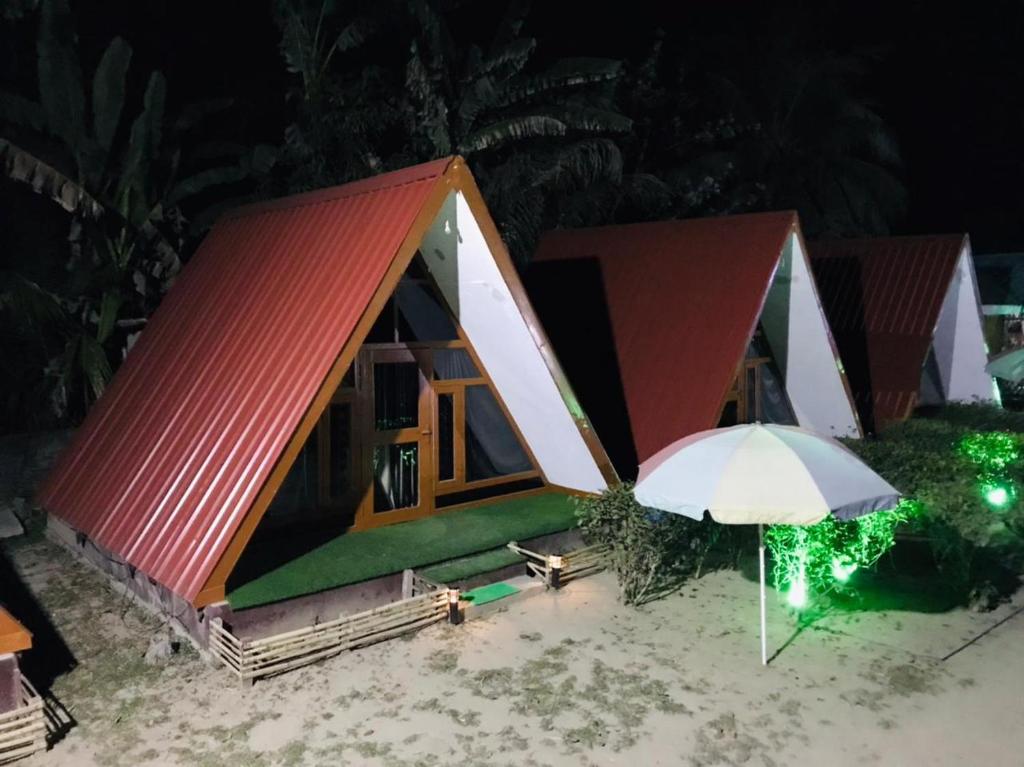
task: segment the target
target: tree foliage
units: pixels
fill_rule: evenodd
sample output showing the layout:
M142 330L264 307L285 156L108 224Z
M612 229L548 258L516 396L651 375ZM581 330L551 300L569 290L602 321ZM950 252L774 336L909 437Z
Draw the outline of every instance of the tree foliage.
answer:
M50 403L56 417L77 417L102 391L125 351L130 338L144 323L177 272L192 235L182 207L212 190L226 190L268 170L275 156L267 146L222 151L216 162L185 157L180 145L202 118L226 106L227 102L191 106L175 119L166 114L167 83L160 72L149 73L133 116L129 89L133 49L120 37L110 41L90 78L85 76L79 61L74 20L65 0L41 0L38 19L36 96L0 92L0 120L8 137L0 139L0 165L6 177L57 203L69 216L69 247L64 256L64 280L45 289L27 275L9 275L0 286L0 311L7 321L32 324L49 317L47 333L35 332L34 364L45 368L52 395ZM32 336L22 332L17 339L23 353ZM54 336L62 341L60 349L54 349Z
M529 4L512 1L487 43L457 41L452 33L449 7L438 0L392 0L363 8L357 5L346 14L329 1L279 0L277 15L285 64L298 77L290 96L296 118L286 132L287 189L294 191L343 181L457 153L467 158L510 249L522 263L529 257L542 226L557 223L555 196L621 175L621 156L612 137L628 133L632 123L615 107L615 89L622 72L620 62L598 58L561 59L543 67L534 65L537 40L523 34ZM401 40L400 45L381 45L384 58L365 55L364 44L386 25L389 38ZM344 45L326 43L343 39Z

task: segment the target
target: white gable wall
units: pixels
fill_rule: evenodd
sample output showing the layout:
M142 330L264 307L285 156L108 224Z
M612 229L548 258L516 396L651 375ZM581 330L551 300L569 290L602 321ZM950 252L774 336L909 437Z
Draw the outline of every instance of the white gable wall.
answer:
M933 337L933 349L946 401L957 402L995 402L993 380L985 371L987 356L972 258L969 245L965 246L958 260L957 268L942 306Z
M607 488L601 472L588 447L547 366L536 341L518 308L464 196L452 191L422 243L421 252L439 288L452 309L549 482L581 491L598 492Z
M843 381L839 359L834 351L831 336L806 255L795 231L788 239L763 311L762 324L785 382L785 387L798 424L824 435L836 437L861 437L854 408Z

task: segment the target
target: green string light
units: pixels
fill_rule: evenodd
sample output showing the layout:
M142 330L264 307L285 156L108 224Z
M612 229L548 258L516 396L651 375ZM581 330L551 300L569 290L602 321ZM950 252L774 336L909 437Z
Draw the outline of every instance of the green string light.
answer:
M980 491L983 499L992 508L999 511L1006 509L1015 502L1017 493L1013 483L1008 476L1008 469L1020 459L1020 442L1018 437L1006 432L976 432L964 436L957 445L958 453L977 466Z
M799 610L806 606L812 593L821 594L848 588L855 572L871 566L893 545L896 527L920 512L920 503L904 500L894 510L877 512L844 523L830 516L815 525L807 526L775 525L766 530L765 539L772 556L773 566L772 576L775 589L785 596L788 605Z

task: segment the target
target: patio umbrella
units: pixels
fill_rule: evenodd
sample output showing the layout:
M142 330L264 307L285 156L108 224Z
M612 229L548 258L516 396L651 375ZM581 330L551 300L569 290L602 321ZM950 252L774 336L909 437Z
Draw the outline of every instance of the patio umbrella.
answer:
M985 367L986 372L993 376L1018 384L1024 377L1024 347L1009 350L993 356Z
M762 662L767 663L765 624L765 564L763 532L764 524L813 525L830 514L843 521L896 506L900 493L861 461L858 457L837 441L797 427L776 425L746 424L700 432L673 443L641 464L634 494L639 504L701 520L706 509L715 521L725 524L758 524L759 542Z

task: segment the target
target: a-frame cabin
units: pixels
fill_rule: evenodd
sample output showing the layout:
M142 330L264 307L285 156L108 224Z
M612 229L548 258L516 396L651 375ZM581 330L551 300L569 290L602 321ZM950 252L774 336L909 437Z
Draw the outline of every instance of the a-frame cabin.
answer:
M326 190L242 208L219 221L186 267L47 481L39 497L57 536L183 620L195 634L207 605L250 607L362 583L374 583L373 598L388 599L402 570L500 548L512 537L520 541L574 527L569 494L601 492L616 476L559 368L471 175L461 158L450 158Z
M527 288L588 414L602 437L621 477L635 478L639 464L673 442L698 431L739 422L768 421L797 424L830 436L859 437L861 432L842 367L821 306L796 212L775 212L554 231L544 235L527 274Z

